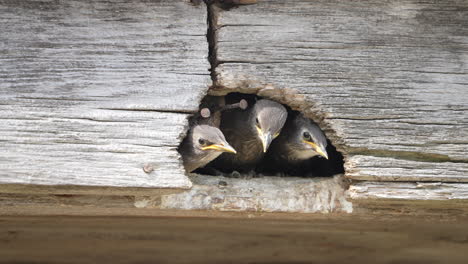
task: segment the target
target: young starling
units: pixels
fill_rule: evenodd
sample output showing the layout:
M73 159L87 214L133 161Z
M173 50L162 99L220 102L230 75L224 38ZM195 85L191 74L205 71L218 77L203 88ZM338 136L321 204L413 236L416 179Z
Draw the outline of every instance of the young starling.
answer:
M237 151L236 155L224 153L214 162L214 167L219 170L224 171L239 171L243 172L252 170L264 155L273 139L278 136L287 118L287 111L284 106L271 100L261 99L244 111L239 109L223 113L220 127L227 139Z
M183 160L184 166L187 172L191 172L198 168L204 167L207 164L218 157L223 152L236 153L235 149L229 145L221 131L215 127L207 125L195 125L189 130L188 134L183 141L179 149Z
M326 150L327 144L327 140L324 134L316 123L311 120L306 118L301 114L297 114L287 120L281 134L272 144L262 166L266 170L274 168L278 171L289 172L294 174L304 168L305 164L303 162L316 156L320 156L328 159L328 155Z

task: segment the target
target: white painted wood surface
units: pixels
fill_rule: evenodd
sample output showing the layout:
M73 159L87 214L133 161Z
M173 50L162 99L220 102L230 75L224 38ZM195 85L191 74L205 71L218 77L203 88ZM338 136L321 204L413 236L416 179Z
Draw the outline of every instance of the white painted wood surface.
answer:
M185 175L176 150L187 122L187 115L197 110L198 103L211 83L209 73L206 12L205 5L194 6L187 1L99 1L76 0L72 1L0 1L0 150L0 183L145 187L190 187L191 183ZM143 171L144 166L152 166L154 170L148 174Z
M309 104L298 104L297 109L308 111L313 107L316 112L315 116L333 142L346 156L347 177L360 180L468 182L468 2L463 0L444 1L394 0L385 2L373 0L353 1L296 1L264 0L254 5L242 6L225 11L214 9L217 19L217 84L216 93L221 94L240 88L247 92L260 92L266 87L295 89Z

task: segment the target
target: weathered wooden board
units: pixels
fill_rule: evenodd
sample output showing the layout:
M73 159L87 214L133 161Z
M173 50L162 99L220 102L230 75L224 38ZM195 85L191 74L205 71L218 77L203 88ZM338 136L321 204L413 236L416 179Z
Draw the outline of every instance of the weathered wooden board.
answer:
M213 8L217 23L217 94L224 93L241 88L245 91L253 92L266 87L294 89L317 109L316 117L334 143L346 154L347 177L360 180L439 181L468 182L468 2L463 0L443 1L396 0L384 2L375 0L351 1L299 1L264 0L255 5L242 6L225 11Z
M264 177L248 179L242 179L196 175L191 177L193 184L192 188L176 194L164 194L161 199L160 208L164 209L209 210L232 211L267 212L290 212L313 213L332 213L343 212L350 213L354 210L352 204L346 200L345 189L346 185L341 174L331 178L316 178L312 179L287 177ZM147 203L152 204L151 199L147 199Z
M468 184L464 183L418 182L378 182L364 181L353 184L349 189L348 194L349 198L354 199L395 199L418 200L448 200L455 199L468 200Z
M98 1L77 0L73 1L0 1L0 150L0 183L152 187L190 187L191 183L185 175L176 149L187 123L188 114L197 110L198 104L211 82L209 73L206 12L205 5L194 6L187 1ZM153 166L154 172L144 173L143 166Z
M118 217L73 217L60 215L52 217L24 216L0 216L0 258L3 263L154 263L169 264L180 263L208 264L229 263L295 263L373 263L377 264L400 263L416 264L420 263L443 264L447 263L466 264L467 238L466 217L447 219L439 217L366 217L322 217L318 215L303 215L297 219L264 217L260 218L234 218L229 219L190 217L131 217L127 215Z

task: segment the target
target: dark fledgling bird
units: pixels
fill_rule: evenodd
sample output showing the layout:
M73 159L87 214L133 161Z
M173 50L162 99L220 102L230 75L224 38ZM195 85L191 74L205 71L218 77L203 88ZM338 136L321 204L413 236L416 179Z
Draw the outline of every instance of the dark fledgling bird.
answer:
M207 125L194 125L189 131L182 143L179 149L182 157L184 166L187 172L191 172L198 168L202 168L207 164L215 159L224 152L236 154L236 150L227 142L222 132L218 128Z
M321 156L328 160L328 155L326 150L327 144L327 139L322 131L316 123L300 114L296 114L295 116L290 116L285 125L281 134L272 144L265 160L269 164L265 164L262 166L279 167L284 171L290 171L290 168L299 170L302 168L301 163L316 156Z
M233 155L228 153L223 153L214 163L215 168L222 171L234 171L245 172L254 169L256 165L262 158L267 151L271 143L280 133L287 118L287 111L285 107L280 104L270 100L265 99L261 99L244 111L239 109L223 113L220 128L226 137L227 141L237 150L237 154Z

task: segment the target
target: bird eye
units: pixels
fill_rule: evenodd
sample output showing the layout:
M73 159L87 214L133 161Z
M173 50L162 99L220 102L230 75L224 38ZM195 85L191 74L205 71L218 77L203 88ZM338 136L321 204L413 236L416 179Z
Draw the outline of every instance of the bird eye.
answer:
M206 143L206 141L205 140L200 138L198 141L200 145L205 145Z
M304 131L303 136L305 140L311 141L311 136L309 132L305 132Z
M256 123L257 127L260 127L260 123L258 118L256 118Z

